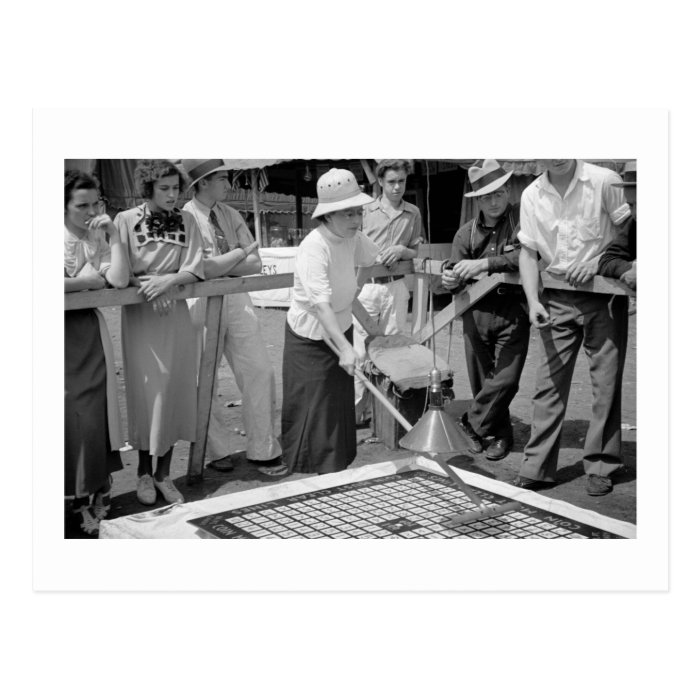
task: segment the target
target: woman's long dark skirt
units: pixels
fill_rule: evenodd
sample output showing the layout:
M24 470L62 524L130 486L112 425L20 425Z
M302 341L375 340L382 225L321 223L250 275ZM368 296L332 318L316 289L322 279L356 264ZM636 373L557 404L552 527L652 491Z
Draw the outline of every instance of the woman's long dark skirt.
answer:
M121 459L118 451L111 452L107 415L107 371L96 313L91 309L65 312L65 375L64 420L65 442L64 465L64 497L82 497L96 492L107 485L111 473L122 468Z
M282 445L284 461L296 472L324 474L344 470L356 457L356 440L354 398L354 379L339 366L337 355L322 341L314 341L296 334L285 323L285 343L283 357ZM352 325L344 335L352 345Z

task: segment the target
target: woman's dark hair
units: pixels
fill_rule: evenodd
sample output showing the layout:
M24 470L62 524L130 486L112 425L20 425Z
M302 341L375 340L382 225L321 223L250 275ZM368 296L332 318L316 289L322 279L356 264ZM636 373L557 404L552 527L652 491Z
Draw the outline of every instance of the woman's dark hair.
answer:
M188 182L182 172L175 164L168 160L139 160L134 173L135 183L140 196L146 199L151 199L153 195L153 185L157 180L174 175L178 175L180 190L184 191Z
M385 160L380 160L376 167L376 174L377 178L382 179L387 170L404 170L408 176L414 172L413 161L411 160L391 160L387 159Z
M64 175L64 209L66 208L71 199L73 192L77 190L100 190L100 184L97 178L85 172L77 170L67 170Z

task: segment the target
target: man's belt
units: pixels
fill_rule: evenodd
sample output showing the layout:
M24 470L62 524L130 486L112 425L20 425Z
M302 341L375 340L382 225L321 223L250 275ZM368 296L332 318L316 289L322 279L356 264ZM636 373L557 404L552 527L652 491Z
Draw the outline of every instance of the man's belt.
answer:
M374 277L368 278L368 282L376 284L383 284L402 279L405 275L397 275L395 276L386 276Z
M501 296L507 295L510 296L520 296L524 297L524 292L521 286L516 285L500 284L494 291L495 294Z

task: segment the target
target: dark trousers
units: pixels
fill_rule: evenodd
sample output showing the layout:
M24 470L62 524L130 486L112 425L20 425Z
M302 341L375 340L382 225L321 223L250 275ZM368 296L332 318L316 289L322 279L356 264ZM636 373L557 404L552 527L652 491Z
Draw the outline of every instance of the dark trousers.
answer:
M584 446L583 461L585 473L606 476L621 466L621 390L628 326L626 297L614 297L589 293L547 289L543 291L542 300L550 315L551 326L540 330L540 355L536 378L531 435L525 450L520 475L533 479L553 481L557 469L561 435L577 355L582 344L588 359L592 392L592 414Z
M468 419L474 431L482 438L490 435L512 442L513 436L509 410L509 406L517 392L528 349L530 324L521 295L512 293L499 294L496 290L463 315L463 328L467 369L474 398L468 413Z

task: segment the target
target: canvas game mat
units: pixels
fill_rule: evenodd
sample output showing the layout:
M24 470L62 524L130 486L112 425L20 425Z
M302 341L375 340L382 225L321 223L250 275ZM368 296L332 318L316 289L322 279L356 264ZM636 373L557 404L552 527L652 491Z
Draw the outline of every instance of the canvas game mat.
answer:
M475 507L433 461L417 456L378 464L173 506L101 522L100 538L140 538L311 539L325 538L338 539L405 539L428 538L480 539L489 538L512 539L615 539L636 537L635 526L473 473L459 471L458 476L475 490L488 506L515 500L522 504L519 509L499 516L452 527L446 523L452 517L472 511Z

